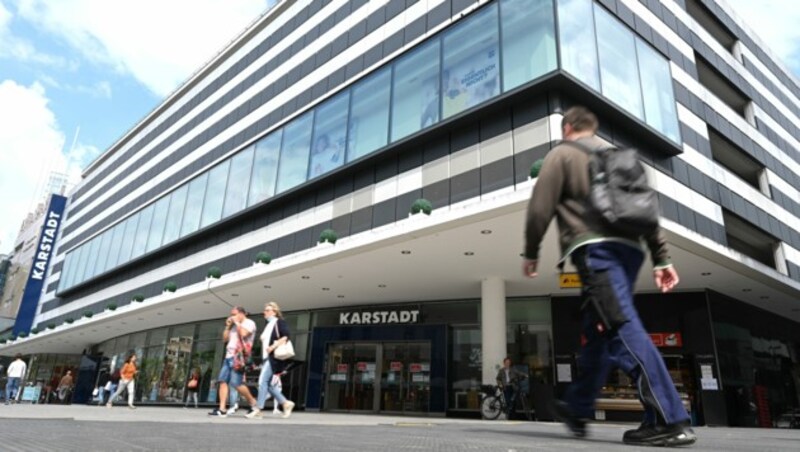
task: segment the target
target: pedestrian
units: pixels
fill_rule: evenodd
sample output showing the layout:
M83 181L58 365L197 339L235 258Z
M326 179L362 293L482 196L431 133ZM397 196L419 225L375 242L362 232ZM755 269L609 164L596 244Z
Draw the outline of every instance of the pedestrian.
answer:
M531 278L537 276L540 244L552 218L557 217L562 255L560 263L569 257L578 270L582 283L582 331L586 340L578 359L579 375L554 407L558 416L575 436L583 437L587 435L586 422L594 415L594 403L613 365L619 366L638 386L639 397L644 407L644 419L639 428L624 432L623 441L628 444L674 446L693 444L697 439L688 424L690 420L660 354L642 325L633 303L635 281L644 258L641 242L645 241L651 255L655 285L663 292L671 291L679 281L679 276L669 259L665 236L659 226L644 236L624 233L611 228L589 209L590 178L589 173L590 153L611 147L595 135L599 125L596 116L585 107L573 107L566 111L561 123L564 140L550 151L544 160L529 203L526 224L523 273Z
M515 410L516 397L519 390L519 383L528 376L511 366L512 360L507 356L503 361L503 366L498 372L496 379L498 386L502 389L506 403L506 413L507 419L511 418Z
M106 404L108 408L112 407L115 400L126 388L128 392L128 408L133 409L137 408L133 405L135 394L135 377L138 372L136 365L137 357L135 353L127 358L120 372L120 382L117 389Z
M102 370L98 379L96 387L97 393L97 404L102 405L106 403L110 395L111 383L111 376L107 369Z
M226 318L226 324L223 333L223 340L226 344L226 354L218 378L219 386L219 407L211 411L208 415L227 417L226 404L229 398L229 391L231 387L245 398L249 403L251 412L256 408L256 400L250 393L249 389L244 383L244 362L239 362L246 359L252 347L256 326L255 322L247 318L246 310L241 306L232 308L230 317Z
M22 359L22 355L18 353L15 357L15 360L7 367L6 399L5 404L7 405L18 400L20 382L25 377L27 370L27 365Z
M67 403L71 394L73 383L74 383L72 375L71 370L67 370L66 374L62 377L58 385L57 390L58 398L61 403Z
M254 410L247 414L247 418L263 418L262 410L268 393L272 395L275 405L280 404L283 409L283 418L289 418L295 406L294 402L287 400L281 391L280 376L284 371L288 363L275 358L274 353L275 349L289 340L289 330L287 322L283 318L279 306L274 302L268 302L264 309L264 316L267 322L260 338L262 343L262 366L259 378L258 400Z
M187 408L191 399L193 399L195 408L198 408L198 394L200 386L200 369L195 368L192 372L186 384L186 389L187 393L186 400L184 408Z

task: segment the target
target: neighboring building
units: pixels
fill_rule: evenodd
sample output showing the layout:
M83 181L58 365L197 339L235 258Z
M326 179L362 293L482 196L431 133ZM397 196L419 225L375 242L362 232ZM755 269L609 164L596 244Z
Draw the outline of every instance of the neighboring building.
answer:
M8 274L11 267L11 261L10 256L4 254L0 254L0 300L2 300L2 296L6 283ZM13 326L14 320L13 318L2 316L0 316L0 332L4 331L9 327Z
M300 365L285 380L286 392L308 410L457 415L478 413L481 383L492 383L504 356L529 368L531 397L538 419L548 419L547 401L573 378L580 344L577 289L555 271L557 255L555 233L545 241L539 279L525 280L519 271L524 212L533 185L528 171L560 138L561 113L572 104L583 103L599 113L606 140L639 146L660 199L665 227L682 280L679 293L660 295L645 268L637 288L637 305L698 423L761 426L798 406L800 326L800 85L725 6L708 0L647 1L621 0L281 1L87 168L71 198L59 248L35 324L57 328L0 347L0 352L35 354L31 379L56 373L52 369L87 348L116 362L134 350L144 362L137 396L142 402L171 403L184 397L173 376L201 368L203 401L215 400L214 380L222 355L221 326L232 305L242 305L258 315L265 301L276 299L287 313ZM631 419L637 416L636 390L625 377L614 372L598 405L598 418ZM434 206L431 215L408 215L413 203L424 198ZM317 243L329 228L339 237L334 245ZM212 266L222 269L221 279L206 278ZM177 292L162 291L173 282Z

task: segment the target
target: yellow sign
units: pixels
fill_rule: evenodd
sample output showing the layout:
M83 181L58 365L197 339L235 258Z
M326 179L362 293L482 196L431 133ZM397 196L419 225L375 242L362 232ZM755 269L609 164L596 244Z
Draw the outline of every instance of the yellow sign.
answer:
M568 288L581 288L582 286L580 278L578 273L563 273L559 275L559 285L561 289Z

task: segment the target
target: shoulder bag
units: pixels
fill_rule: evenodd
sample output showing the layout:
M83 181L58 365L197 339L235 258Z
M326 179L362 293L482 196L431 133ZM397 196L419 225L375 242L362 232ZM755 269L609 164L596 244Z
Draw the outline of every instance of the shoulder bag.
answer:
M293 345L290 339L289 340L287 336L287 341L275 348L273 352L273 356L277 359L282 361L290 359L294 357L295 353ZM278 324L279 320L276 320L276 329L278 333L278 337L280 340L280 332L278 328Z

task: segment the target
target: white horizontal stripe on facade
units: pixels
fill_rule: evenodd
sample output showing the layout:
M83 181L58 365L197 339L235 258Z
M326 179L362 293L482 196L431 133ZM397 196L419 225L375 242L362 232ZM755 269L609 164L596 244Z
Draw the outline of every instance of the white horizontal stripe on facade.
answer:
M167 158L175 151L235 109L246 103L256 94L295 67L298 61L302 62L321 48L338 37L342 33L334 34L337 28L347 30L352 25L348 19L324 35L315 40L314 44L305 48L279 67L194 127L192 131L180 137L156 157L142 163L141 158L167 137L192 120L196 115L187 115L138 152L135 158L130 159L109 177L113 177L125 171L126 176L113 190L98 183L92 190L106 189L101 195L94 197L85 196L80 199L88 199L92 201L72 220L79 220L100 203L130 183L145 172ZM297 38L302 36L341 6L341 0L330 4L323 10L325 14L318 14L297 29L248 66L245 70L228 82L192 111L198 113L216 101L264 64L284 50Z
M218 144L223 142L305 90L309 89L321 80L347 64L352 58L386 39L383 28L379 28L348 49L335 59L328 62L297 83L289 87L253 112L235 123L208 142L205 143L171 167L149 181L148 187L139 187L128 192L119 203L123 204L129 202L154 185L160 182L203 155ZM236 100L248 99L273 81L297 66L297 61L302 61L347 30L353 25L366 17L367 10L363 8L358 13L351 14L345 21L341 22L327 34L317 40L283 65L268 75L229 104L230 109ZM418 3L407 12L414 11L414 15L398 15L388 23L398 23L412 22L428 12L423 7L425 3ZM330 96L337 87L328 87L330 93L275 126L273 130L289 122L294 118L301 115ZM87 220L68 235L67 240L84 231L103 218L101 215ZM177 183L176 187L239 150L238 149L227 154L201 170ZM196 135L187 135L171 145L169 149L163 153L165 157L177 147ZM209 124L219 119L220 111L206 120ZM414 44L410 43L402 48L398 53ZM352 80L358 79L366 70ZM436 0L437 4L444 0Z
M673 78L697 96L714 110L722 115L743 133L756 142L776 159L780 161L796 174L800 174L800 164L792 158L787 155L753 126L696 80L684 71L671 63Z
M800 192L797 188L792 186L782 179L769 169L765 169L767 176L768 182L783 193L794 200L795 202L800 203Z
M785 259L791 262L796 265L800 266L800 251L794 248L790 245L784 242L781 243Z
M690 44L685 42L677 33L670 28L654 14L644 5L637 0L619 0L636 15L647 23L650 27L678 49L684 55L694 62L694 52ZM661 1L671 9L673 6L678 8L681 12L686 13L679 6L674 4L673 0Z
M678 118L680 122L688 126L698 134L707 140L709 139L707 123L703 119L696 115L690 110L681 104L676 102Z
M649 184L658 192L663 194L678 203L720 224L723 224L721 207L704 196L679 182L666 174L659 171L648 165L644 165L647 171Z
M301 0L290 7L269 24L253 39L249 41L231 55L225 57L225 50L236 44L241 36L234 40L207 63L203 67L213 64L220 58L225 58L213 71L207 74L185 93L179 96L180 86L174 93L169 95L159 106L172 102L170 106L155 117L152 112L139 122L151 121L146 127L136 133L124 146L115 150L113 155L91 171L87 178L75 189L79 188L109 166L116 166L105 178L110 179L120 174L131 166L155 145L192 119L195 114L186 114L161 134L154 138L152 142L138 151L123 164L117 166L117 161L126 151L141 140L150 132L196 96L254 48L268 35L273 33L310 2L309 0ZM227 82L189 112L192 113L200 112L225 94L233 85ZM76 206L80 205L92 199L91 195L100 189L107 190L100 182L90 189L74 202ZM182 86L189 84L202 74L202 68L185 81ZM251 74L254 70L252 64L241 73ZM265 20L271 15L268 13L257 20ZM270 48L285 48L286 44ZM115 143L110 149L116 147Z
M794 150L796 154L800 155L800 142L790 133L784 129L784 127L776 122L772 117L756 104L753 104L755 116L763 122L780 137L786 141ZM793 123L796 125L800 124L800 120Z
M747 57L748 64L752 64L765 77L769 80L785 95L800 108L800 101L792 91L780 80L776 77L774 73L763 64L753 52L740 41L741 45L741 49L743 56ZM777 59L772 62L778 63ZM762 48L764 50L768 49Z

